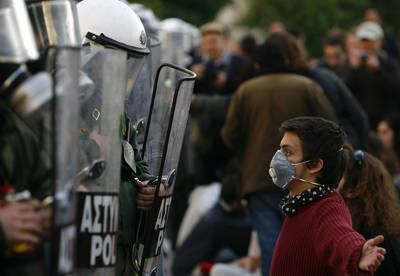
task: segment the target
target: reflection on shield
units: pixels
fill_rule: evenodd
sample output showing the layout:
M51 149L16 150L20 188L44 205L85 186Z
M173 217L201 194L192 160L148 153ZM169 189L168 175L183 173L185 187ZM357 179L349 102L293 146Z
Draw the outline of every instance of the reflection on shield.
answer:
M54 167L54 227L53 240L52 265L52 275L63 275L67 273L71 273L74 267L75 231L75 199L73 196L73 188L76 183L75 174L77 170L78 148L79 139L78 132L79 112L78 89L80 54L80 48L71 47L69 48L53 48L49 49L48 59L50 64L49 71L52 72L53 82L53 89L52 106L51 133L52 156Z
M80 48L52 48L55 52L54 66L56 69L53 74L55 97L55 106L53 106L53 126L52 128L55 133L54 140L56 150L54 153L56 160L56 183L55 188L56 218L56 223L61 225L71 220L72 212L67 205L70 200L71 190L74 184L75 174L77 170L77 150L74 149L78 144L78 132L79 112L78 91Z
M164 32L162 39L161 52L162 62L166 62L176 64L183 67L184 63L185 54L182 50L182 46L184 42L184 37L182 33L176 32L166 32L165 34Z
M82 55L80 101L80 143L79 162L80 166L78 176L80 182L78 188L78 211L77 215L78 241L77 263L78 275L114 275L114 268L116 260L115 252L118 214L118 199L120 176L121 157L122 125L126 77L126 67L127 57L126 52L89 45L82 50Z
M139 275L153 275L156 271L158 261L164 236L166 223L172 198L174 181L188 116L194 82L196 75L192 72L184 68L170 64L162 64L158 70L156 76L145 135L143 150L143 159L148 162L151 174L157 177L151 183L156 186L156 193L151 211L140 212L138 229L136 237L136 242L133 249L133 264ZM165 192L159 193L161 189L161 182L165 188Z
M25 4L23 0L2 0L0 3L0 57L1 62L18 63L22 63L28 60L36 60L39 56L38 51L33 34L32 28L30 23Z
M147 57L139 75L134 82L132 90L129 90L129 78L127 86L128 92L125 109L127 113L128 118L135 128L137 136L136 140L140 146L144 141L144 135L147 124L147 118L150 108L152 85L154 82L156 71L160 64L160 48L161 42L157 39L151 38L150 45L151 50L149 56Z
M151 47L151 54L150 52L151 58L151 62L152 82L153 84L156 76L156 74L158 69L161 64L161 49L162 45L161 41L158 37L154 36L152 36L150 37Z
M28 3L28 12L32 22L36 40L37 40L39 47L42 50L50 46L79 47L81 43L81 40L79 36L79 27L75 2L68 0L59 0L57 1L39 1Z

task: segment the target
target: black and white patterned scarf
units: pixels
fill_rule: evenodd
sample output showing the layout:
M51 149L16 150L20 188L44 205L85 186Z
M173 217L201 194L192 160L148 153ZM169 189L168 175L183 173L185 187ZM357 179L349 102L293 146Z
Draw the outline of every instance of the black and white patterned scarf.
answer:
M298 208L305 205L315 202L321 199L326 195L334 191L332 188L326 185L322 185L311 189L310 188L296 195L292 196L288 195L282 199L280 203L280 207L283 213L287 216L292 216L296 213Z

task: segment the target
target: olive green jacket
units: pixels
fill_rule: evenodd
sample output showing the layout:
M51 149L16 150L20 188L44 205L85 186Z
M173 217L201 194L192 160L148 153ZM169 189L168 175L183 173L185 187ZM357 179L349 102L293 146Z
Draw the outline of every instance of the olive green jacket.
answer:
M119 199L119 226L117 236L117 266L116 264L117 271L116 275L132 275L133 269L131 259L131 251L136 238L137 220L137 204L136 200L137 194L137 187L135 181L132 179L126 180L121 177ZM136 141L136 132L131 124L130 144L132 145L134 151L136 167L136 176L141 180L149 175L149 170L148 165L141 157L141 153L138 145Z
M0 185L8 184L14 187L16 192L27 190L31 192L32 196L40 200L52 194L51 171L51 166L50 161L42 149L36 136L28 126L20 119L16 115L8 106L0 101ZM0 252L4 252L7 245L3 230L0 224Z

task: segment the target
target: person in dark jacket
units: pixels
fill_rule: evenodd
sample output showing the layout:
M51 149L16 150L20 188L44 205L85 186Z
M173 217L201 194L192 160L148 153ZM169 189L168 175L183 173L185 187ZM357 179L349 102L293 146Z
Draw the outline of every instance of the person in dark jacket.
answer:
M319 65L310 69L307 62L305 51L301 44L288 34L280 34L281 45L288 45L289 56L288 61L297 71L313 80L320 85L335 110L339 125L346 131L348 141L356 148L364 148L368 137L369 127L367 115L349 89L340 78L331 71L328 66L323 63L319 63Z
M384 119L385 115L396 112L400 103L400 66L397 61L387 55L382 49L382 43L383 33L382 29L378 24L371 22L364 22L357 28L356 36L359 41L360 48L355 50L353 54L349 55L349 59L351 67L348 82L349 87L364 109L368 114L370 126L373 130L376 128L378 122Z
M393 36L386 32L384 32L383 37L383 43L382 47L385 52L390 56L398 60L399 60L400 56L400 53L397 44L396 40ZM380 15L378 10L374 8L370 8L365 11L364 16L364 20L367 21L373 22L382 26L383 23Z
M400 202L389 173L385 168L382 162L370 154L359 150L355 151L348 145L345 150L347 162L345 174L340 183L338 189L351 213L354 229L360 233L367 239L372 237L377 234L383 234L385 239L381 246L386 249L385 259L374 275L379 276L381 275L390 276L400 275L400 219L398 215L400 211Z
M202 36L202 43L203 61L197 64L193 64L190 69L197 74L191 106L190 137L194 150L195 157L197 162L198 174L195 178L196 184L202 184L221 180L223 169L231 157L230 153L226 149L220 138L219 133L223 124L231 96L239 85L243 74L245 58L235 54L228 49L228 39L227 28L221 24L214 22L210 22L200 27L200 31Z
M310 69L308 76L319 84L323 89L327 97L335 110L339 124L346 132L348 141L356 148L364 148L368 137L369 127L368 118L366 113L357 100L353 95L348 87L344 84L342 80L335 75L331 70L325 67L319 66Z
M339 29L331 29L326 35L323 41L323 57L319 62L322 66L327 67L333 71L345 84L346 84L350 68L348 61L348 55L346 49L346 40L347 34L343 31Z

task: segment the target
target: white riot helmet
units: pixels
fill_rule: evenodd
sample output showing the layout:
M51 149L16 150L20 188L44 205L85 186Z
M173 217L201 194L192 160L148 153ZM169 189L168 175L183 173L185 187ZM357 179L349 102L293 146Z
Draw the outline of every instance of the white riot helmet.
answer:
M126 4L117 0L85 0L77 4L78 15L82 42L85 46L86 43L100 45L106 48L118 49L127 52L129 58L127 62L127 73L126 94L130 93L139 73L145 61L145 58L150 52L147 46L147 36L143 25L139 18L131 8Z
M117 48L128 52L128 54L133 56L150 54L147 45L147 38L145 30L142 23L139 18L131 8L121 1L115 0L85 0L77 4L78 14L80 25L82 43L89 42L99 43L105 47Z

